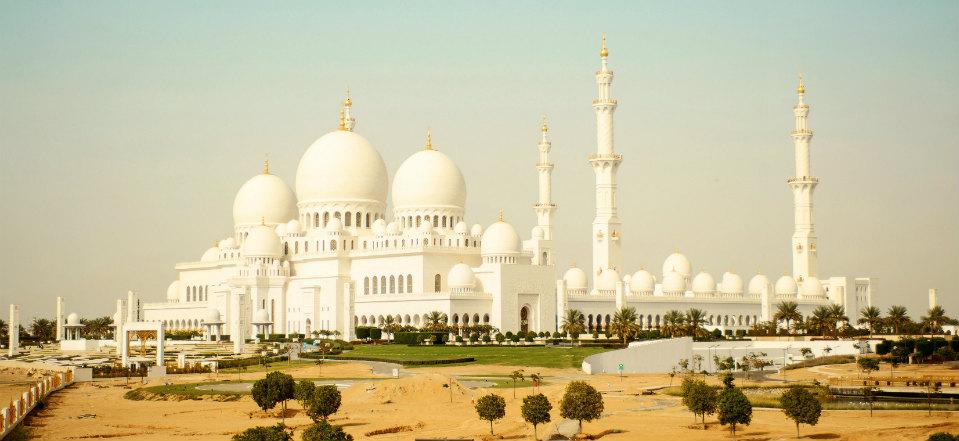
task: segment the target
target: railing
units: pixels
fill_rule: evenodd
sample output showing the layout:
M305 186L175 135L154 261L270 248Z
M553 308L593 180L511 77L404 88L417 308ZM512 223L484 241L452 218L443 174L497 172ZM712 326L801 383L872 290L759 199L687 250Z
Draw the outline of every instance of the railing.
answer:
M0 409L0 439L3 438L25 419L28 414L36 407L39 401L68 385L73 384L73 371L54 373L52 376L47 376L34 384L18 398L11 401L7 406Z

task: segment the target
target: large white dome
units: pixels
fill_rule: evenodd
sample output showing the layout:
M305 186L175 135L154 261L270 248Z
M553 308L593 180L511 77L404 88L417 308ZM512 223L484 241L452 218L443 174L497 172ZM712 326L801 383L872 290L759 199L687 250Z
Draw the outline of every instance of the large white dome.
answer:
M805 279L802 284L800 290L802 297L819 297L824 295L824 291L823 286L820 280L816 277L810 276Z
M777 295L795 296L798 291L797 283L793 278L787 275L784 275L778 279L775 285L775 291Z
M686 287L686 283L684 275L674 271L670 271L664 275L662 286L662 292L669 294L678 294L685 293Z
M393 179L392 192L393 209L398 211L423 208L447 208L464 209L466 197L466 187L465 180L459 169L451 159L443 153L435 150L428 149L416 152L404 161L396 172Z
M769 279L765 275L757 274L750 281L748 285L748 290L749 294L758 295L762 294L764 288L768 287L770 283Z
M630 291L636 293L643 293L654 292L656 280L653 275L644 269L641 269L633 274L630 280Z
M620 276L616 270L611 268L606 268L597 276L595 286L597 290L608 291L615 290L617 284L620 280Z
M721 291L727 294L742 294L744 285L742 278L737 274L730 272L726 272L723 276L721 284Z
M297 200L291 188L280 178L267 172L255 176L246 182L237 193L233 204L233 216L235 225L257 225L263 222L270 224L285 223L297 217Z
M365 138L351 131L337 130L326 134L313 143L302 156L298 166L296 177L296 194L301 202L365 201L386 203L388 176L385 164L379 153Z
M267 226L260 225L251 229L242 246L242 252L245 257L278 257L282 255L282 244L274 229Z
M573 266L567 270L563 277L567 287L567 289L578 290L587 288L587 277L584 271L577 267Z
M716 286L715 279L707 272L702 271L696 275L692 283L692 292L699 294L711 294L715 292Z
M511 254L521 252L521 240L513 226L503 221L499 221L489 226L482 235L481 254L485 255L506 254Z
M665 275L670 272L676 272L688 278L691 274L691 268L690 261L683 254L677 253L673 253L664 261L662 274L664 275L664 281L665 279Z

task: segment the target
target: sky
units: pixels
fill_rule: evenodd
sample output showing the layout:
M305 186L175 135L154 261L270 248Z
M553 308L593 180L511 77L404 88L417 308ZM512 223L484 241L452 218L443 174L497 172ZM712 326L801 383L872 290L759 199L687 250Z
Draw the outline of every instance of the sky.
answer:
M315 139L336 127L338 107L348 86L352 91L357 128L382 154L392 175L405 158L423 147L427 127L432 129L433 145L456 161L468 181L467 222L489 225L500 209L526 238L535 222L537 144L541 114L550 117L559 277L572 261L588 265L595 178L585 159L596 147L592 107L601 33L607 34L614 81L616 150L625 156L618 175L624 273L644 267L658 274L664 259L675 250L688 255L695 272L781 275L791 269L792 195L785 181L793 172L792 112L797 75L804 72L810 113L812 174L821 179L814 198L821 276L877 277L875 305L903 304L916 317L927 308L927 289L936 287L946 312L959 313L957 270L959 252L959 3L953 1L665 2L307 2L0 2L0 305L21 304L24 319L54 316L56 295L66 298L67 310L87 317L113 314L114 300L133 288L147 301L163 300L176 262L197 260L211 242L231 235L233 195L269 155L272 171L293 187L297 160Z

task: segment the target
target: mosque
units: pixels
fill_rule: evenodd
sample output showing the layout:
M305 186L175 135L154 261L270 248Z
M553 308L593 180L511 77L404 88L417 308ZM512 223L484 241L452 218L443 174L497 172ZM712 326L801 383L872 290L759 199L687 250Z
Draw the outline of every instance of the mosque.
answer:
M605 329L617 308L635 307L645 328L661 326L666 311L698 308L707 312L707 329L742 330L773 317L777 303L794 300L805 315L820 305L839 304L854 318L861 306L871 305L876 279L820 276L813 218L813 193L819 181L810 173L809 148L813 132L806 126L809 107L804 100L805 89L801 77L794 112L795 176L786 181L794 196L795 230L791 240L792 272L773 281L760 273L745 283L740 275L726 271L718 281L705 271L693 275L691 262L681 253L669 255L658 276L644 269L628 274L620 265L620 246L624 233L617 211L617 172L624 157L613 149L613 116L618 104L610 92L613 78L604 37L596 79L599 94L593 102L597 128L597 150L586 159L595 172L596 207L591 232L592 264L587 270L571 266L558 281L553 240L556 206L551 199L551 148L546 121L542 123L537 165L539 196L533 207L538 221L525 241L502 215L490 225L468 224L464 207L467 195L465 179L453 159L434 147L428 133L424 147L403 161L390 182L385 162L374 146L357 132L350 96L343 102L337 128L316 140L301 157L295 177L295 191L264 164L263 170L240 187L233 204L234 232L202 253L198 261L178 263L164 302L143 302L135 292L116 302L115 322L159 322L168 330L199 329L211 334L252 337L264 331L285 334L338 331L342 338L353 338L355 326L377 326L390 316L401 325L423 326L430 311L441 311L452 325L488 324L503 331L555 331L568 308L583 311L590 329ZM392 206L388 210L387 195L391 188Z

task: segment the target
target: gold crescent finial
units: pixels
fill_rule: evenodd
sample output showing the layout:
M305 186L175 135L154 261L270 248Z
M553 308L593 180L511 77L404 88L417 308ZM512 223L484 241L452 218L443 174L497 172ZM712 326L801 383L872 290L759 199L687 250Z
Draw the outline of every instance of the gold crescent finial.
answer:
M270 174L268 153L264 159L263 168L263 174Z
M338 130L342 130L340 131L346 130L345 121L345 117L344 110L341 108L339 112L339 121Z
M549 129L548 128L547 118L545 114L542 117L541 131L544 133L548 132Z
M349 107L352 105L351 92L349 86L347 86L346 93L346 97L343 103L343 105Z
M570 266L570 268L574 268L576 267L576 263L575 261L571 261Z
M609 54L606 43L606 39L605 32L602 36L602 47L600 53L600 57L604 58L608 57Z
M433 150L431 138L431 130L432 129L428 128L427 133L427 140L425 148L427 150Z
M799 83L797 87L796 92L799 94L804 94L805 90L804 85L804 77L802 73L800 73L799 76Z
M498 222L504 222L504 213L502 209L498 211Z

